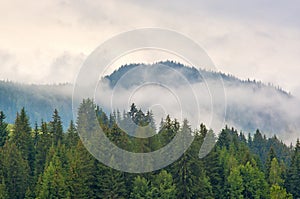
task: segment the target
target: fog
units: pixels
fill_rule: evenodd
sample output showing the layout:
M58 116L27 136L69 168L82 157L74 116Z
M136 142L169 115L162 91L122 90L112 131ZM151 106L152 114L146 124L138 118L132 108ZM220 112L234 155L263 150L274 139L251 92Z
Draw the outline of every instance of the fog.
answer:
M294 142L299 135L300 104L298 99L284 92L261 83L256 83L249 81L242 81L234 78L224 79L220 82L217 77L221 77L216 73L200 74L203 79L195 82L186 79L181 73L176 70L162 66L152 67L140 66L130 70L118 80L113 87L106 78L102 79L99 83L95 92L95 101L108 112L128 110L131 104L134 103L144 111L152 110L157 124L168 114L173 118L177 118L181 123L184 119L188 119L193 128L198 128L202 122L218 134L225 125L232 126L246 133L253 133L256 129L260 129L268 137L275 135L287 143Z

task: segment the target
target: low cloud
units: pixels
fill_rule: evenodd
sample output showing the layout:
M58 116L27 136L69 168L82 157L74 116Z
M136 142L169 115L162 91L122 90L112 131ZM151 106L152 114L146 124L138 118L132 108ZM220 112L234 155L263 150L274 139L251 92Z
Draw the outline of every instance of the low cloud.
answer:
M246 81L242 82L237 79L224 80L224 87L217 81L212 78L206 77L205 81L190 83L179 79L178 74L169 72L159 74L154 70L147 70L147 76L139 71L132 72L120 79L114 88L110 86L108 81L102 81L97 89L96 102L108 112L115 110L127 110L131 103L136 103L138 107L145 111L154 107L155 122L159 124L161 118L165 118L167 114L182 121L186 117L195 129L199 126L199 122L203 122L217 133L227 124L245 132L254 132L258 128L269 137L276 135L287 143L294 142L296 137L299 137L300 123L299 125L300 115L300 101L296 98L274 88L260 83L255 83ZM166 81L161 77L164 75L169 79ZM222 97L222 91L225 91L225 98ZM211 93L220 93L217 97ZM226 115L224 115L224 109L226 106ZM135 77L133 79L126 77Z

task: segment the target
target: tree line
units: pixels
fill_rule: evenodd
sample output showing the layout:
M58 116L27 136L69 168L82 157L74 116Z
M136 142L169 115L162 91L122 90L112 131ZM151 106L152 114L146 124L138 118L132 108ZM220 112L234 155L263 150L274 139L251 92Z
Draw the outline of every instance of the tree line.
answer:
M202 123L198 129L192 129L187 120L181 122L168 116L162 120L157 130L151 111L144 112L133 104L128 112L121 113L117 111L108 115L92 101L88 99L83 101L79 108L76 122L70 121L69 128L64 132L58 110L54 110L51 121L47 122L42 121L31 126L29 118L24 107L17 113L14 125L8 125L5 121L5 114L0 110L0 198L28 198L48 199L55 198L130 198L134 199L143 198L251 198L268 198L273 199L300 198L300 142L297 138L296 145L287 146L275 136L267 139L258 129L254 135L247 135L227 126L220 132L218 137ZM106 135L115 145L126 150L139 153L154 151L168 144L178 132L186 132L194 136L194 141L187 151L175 162L161 170L140 174L135 174L118 171L106 166L93 157L85 148L77 132L81 128L86 125L87 120L83 116L90 107L96 114L98 123ZM215 138L216 145L207 156L200 159L199 154L200 148L206 136L211 136ZM139 130L139 126L149 126L146 131L157 131L155 135L149 138L136 138L132 136ZM130 134L125 133L122 129L131 130ZM125 121L132 120L135 125ZM133 164L141 164L139 161Z

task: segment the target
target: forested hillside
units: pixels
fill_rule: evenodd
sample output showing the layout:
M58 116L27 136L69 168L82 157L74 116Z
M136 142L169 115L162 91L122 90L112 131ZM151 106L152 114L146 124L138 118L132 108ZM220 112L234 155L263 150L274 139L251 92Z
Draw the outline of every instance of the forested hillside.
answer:
M226 95L226 122L231 125L235 126L246 131L253 132L258 128L270 136L275 133L281 135L287 132L296 132L300 127L298 122L300 118L300 114L290 114L290 112L300 107L300 103L293 98L294 97L281 89L272 85L253 80L242 80L228 74L200 69L193 67L184 65L171 61L165 61L156 63L164 66L172 71L175 71L185 77L191 85L202 84L209 81L213 81L221 77L223 81ZM6 120L10 123L14 122L16 112L23 107L29 107L27 113L30 118L31 126L35 122L40 123L42 119L47 122L51 120L50 112L56 109L60 112L61 119L63 122L64 131L68 128L68 123L72 118L72 98L73 84L44 85L37 85L23 84L6 81L0 81L0 110L4 111L6 115ZM132 88L137 85L146 77L143 74L156 64L129 64L120 67L111 74L103 78L104 82L98 83L102 86L107 80L112 91L118 82L118 86L124 88L122 91ZM187 83L174 78L168 71L157 71L154 76L166 76L174 86L175 92L179 84ZM199 96L199 103L205 110L210 108L204 105L202 100L202 95L206 95L207 91L205 86L195 87L195 91ZM104 90L98 92L106 97L110 94ZM96 101L101 104L104 110L110 110L109 106L104 107L106 104ZM213 99L221 101L217 103L222 104L225 99ZM180 85L185 86L190 87L190 85ZM220 88L210 88L214 90ZM126 78L123 78L126 73ZM122 82L120 80L123 76Z
M210 153L202 159L198 157L200 147L208 134L213 135L212 131L207 129L203 123L196 129L192 129L186 119L180 124L177 119L168 116L162 121L156 135L148 139L136 138L129 136L119 128L117 124L129 119L141 125L149 124L155 126L151 111L144 112L133 104L128 112L107 114L90 100L84 100L78 111L78 118L76 122L69 121L69 127L66 132L63 131L60 113L56 110L47 113L52 117L50 122L42 122L31 126L27 111L23 108L16 114L14 123L11 128L7 127L5 112L0 112L0 198L8 198L12 199L29 198L49 199L54 198L130 198L134 199L143 198L259 198L279 199L300 197L300 143L298 139L295 146L287 146L276 137L266 138L259 130L252 136L226 126L221 132L214 132L220 136L216 140L216 145ZM165 168L151 173L135 174L121 172L107 167L94 158L84 147L77 133L77 129L82 128L86 122L81 115L86 112L86 107L94 107L99 124L109 139L118 146L132 152L147 152L155 150L167 144L179 132L190 132L194 137L194 141L191 146L177 161Z
M31 120L32 124L36 121L37 122L41 122L41 118L45 121L50 121L51 117L52 116L48 114L57 108L60 112L61 117L63 121L70 121L72 118L71 97L72 93L72 84L44 85L31 85L16 83L12 82L0 81L0 110L5 112L7 121L11 123L14 121L16 112L20 110L23 107L30 107L27 113ZM64 126L65 128L68 126Z

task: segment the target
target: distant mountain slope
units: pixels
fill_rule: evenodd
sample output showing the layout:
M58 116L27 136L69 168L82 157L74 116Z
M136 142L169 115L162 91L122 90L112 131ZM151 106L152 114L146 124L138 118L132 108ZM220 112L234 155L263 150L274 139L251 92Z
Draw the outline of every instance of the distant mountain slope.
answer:
M259 82L247 80L241 80L233 76L217 72L202 70L198 73L196 67L188 67L172 61L167 61L156 63L164 65L181 74L192 85L201 85L207 81L213 81L221 76L223 80L227 103L226 123L242 130L253 132L258 128L267 134L281 134L282 139L287 139L295 132L300 129L298 122L300 117L299 110L299 102L293 96L281 89ZM71 104L72 88L72 84L48 85L27 85L9 82L0 81L0 110L3 110L7 117L7 121L11 123L14 122L16 112L20 110L24 105L33 124L36 121L40 122L42 118L46 121L49 121L54 108L58 109L62 118L65 128L72 117L72 109ZM116 86L121 87L125 90L129 90L147 77L147 69L154 65L138 64L131 64L122 66L111 74L105 77L103 81L108 82L110 89ZM173 75L166 75L162 68L154 74L158 77L163 77L168 78L174 83L174 87L184 86L184 81L178 79ZM108 104L103 110L110 110ZM133 74L127 72L137 69ZM104 103L99 106L106 106ZM199 92L203 92L200 88Z
M9 123L13 123L16 117L16 113L20 111L23 106L29 115L31 124L35 122L41 123L42 118L44 121L48 121L51 119L53 111L55 108L59 110L60 115L64 123L64 127L68 126L68 122L72 119L71 102L71 97L72 85L68 84L50 85L29 85L10 82L0 81L0 109L6 114L6 119Z
M300 118L300 113L295 110L300 110L299 102L290 94L278 87L253 80L242 80L230 75L219 72L208 71L201 69L198 73L196 68L182 65L182 64L171 61L166 61L157 63L171 68L178 72L188 80L190 85L200 85L200 86L197 92L208 92L203 89L205 81L214 81L221 77L224 84L227 106L225 122L245 131L253 132L258 128L271 136L274 134L281 134L281 139L289 139L289 137L300 129L298 122ZM116 87L122 87L128 90L132 87L139 85L143 79L147 79L149 75L146 70L155 65L137 64L132 64L123 66L116 70L111 75L104 77L108 81L111 88ZM173 72L162 67L158 67L158 71L151 71L159 80L163 76L167 76L174 85L175 89L185 83L181 79L175 78L173 74L167 74ZM122 79L125 74L126 78ZM148 79L156 79L152 77Z

